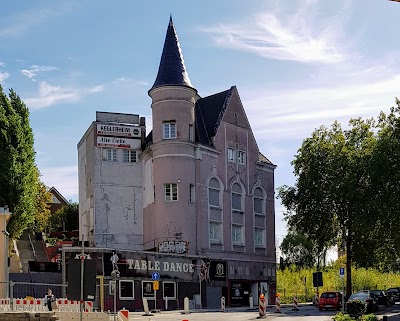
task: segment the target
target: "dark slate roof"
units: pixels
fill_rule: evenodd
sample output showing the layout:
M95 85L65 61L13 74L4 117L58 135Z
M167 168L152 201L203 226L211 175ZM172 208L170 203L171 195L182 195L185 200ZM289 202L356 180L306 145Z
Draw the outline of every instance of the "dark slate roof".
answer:
M168 85L177 85L191 87L193 88L186 70L182 53L178 39L172 19L170 16L170 19L167 31L160 63L158 73L155 81L152 87L149 91L157 87Z
M234 87L231 87L230 89L207 97L201 98L196 102L195 109L196 137L196 141L197 141L205 145L212 145L211 137L214 137L218 129L218 127L225 111L230 98Z

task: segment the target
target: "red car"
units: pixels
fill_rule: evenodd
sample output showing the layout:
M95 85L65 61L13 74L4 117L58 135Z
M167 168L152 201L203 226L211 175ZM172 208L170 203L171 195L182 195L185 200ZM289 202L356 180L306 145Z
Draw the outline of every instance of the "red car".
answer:
M318 306L320 311L322 311L322 309L333 309L340 310L342 305L342 294L339 292L326 292L322 293L319 299Z

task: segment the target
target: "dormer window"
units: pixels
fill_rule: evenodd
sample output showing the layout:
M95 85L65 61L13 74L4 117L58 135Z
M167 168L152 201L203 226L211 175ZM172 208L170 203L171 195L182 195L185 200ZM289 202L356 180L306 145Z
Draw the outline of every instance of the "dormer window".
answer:
M164 122L163 125L163 138L166 139L173 139L177 137L176 126L176 122L172 121L174 122Z

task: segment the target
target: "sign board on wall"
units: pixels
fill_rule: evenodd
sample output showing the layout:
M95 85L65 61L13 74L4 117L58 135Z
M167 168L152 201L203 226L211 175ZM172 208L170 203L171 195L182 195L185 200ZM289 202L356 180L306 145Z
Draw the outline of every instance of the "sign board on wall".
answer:
M99 147L124 148L122 149L134 149L138 147L138 140L136 139L125 138L109 137L97 136L97 142L96 146Z
M158 247L158 252L163 253L175 253L180 254L187 253L188 249L188 242L186 241L162 241L164 242L159 242Z
M106 124L97 124L97 135L110 136L117 136L130 137L140 137L141 132L139 127L122 125Z

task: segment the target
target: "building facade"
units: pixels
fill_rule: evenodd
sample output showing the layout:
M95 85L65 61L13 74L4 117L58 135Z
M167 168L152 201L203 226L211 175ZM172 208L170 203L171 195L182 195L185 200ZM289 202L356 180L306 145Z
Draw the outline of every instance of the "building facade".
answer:
M207 97L201 97L190 81L174 25L170 18L157 77L149 92L152 102L152 131L144 138L145 126L144 118L140 118L141 136L137 138L137 143L125 147L103 145L103 133L99 133L98 126L135 126L125 120L119 122L110 114L109 123L97 119L90 127L78 145L79 167L80 227L91 246L135 251L168 261L168 257L190 262L192 270L182 272L187 276L180 281L189 280L199 283L199 288L190 285L191 290L180 289L194 298L197 294L199 303L210 307L224 295L229 305L248 305L252 297L255 304L261 292L265 293L271 303L274 299L276 279L274 185L274 165L259 150L236 87ZM160 266L161 280L179 279L179 274L169 269L163 272ZM133 164L122 162L123 153L135 152L137 158ZM130 277L145 277L135 272L134 264ZM116 156L111 161L103 155L114 154L115 149ZM138 253L123 256L135 258ZM129 207L135 209L134 213L125 210ZM130 228L135 221L136 229Z

